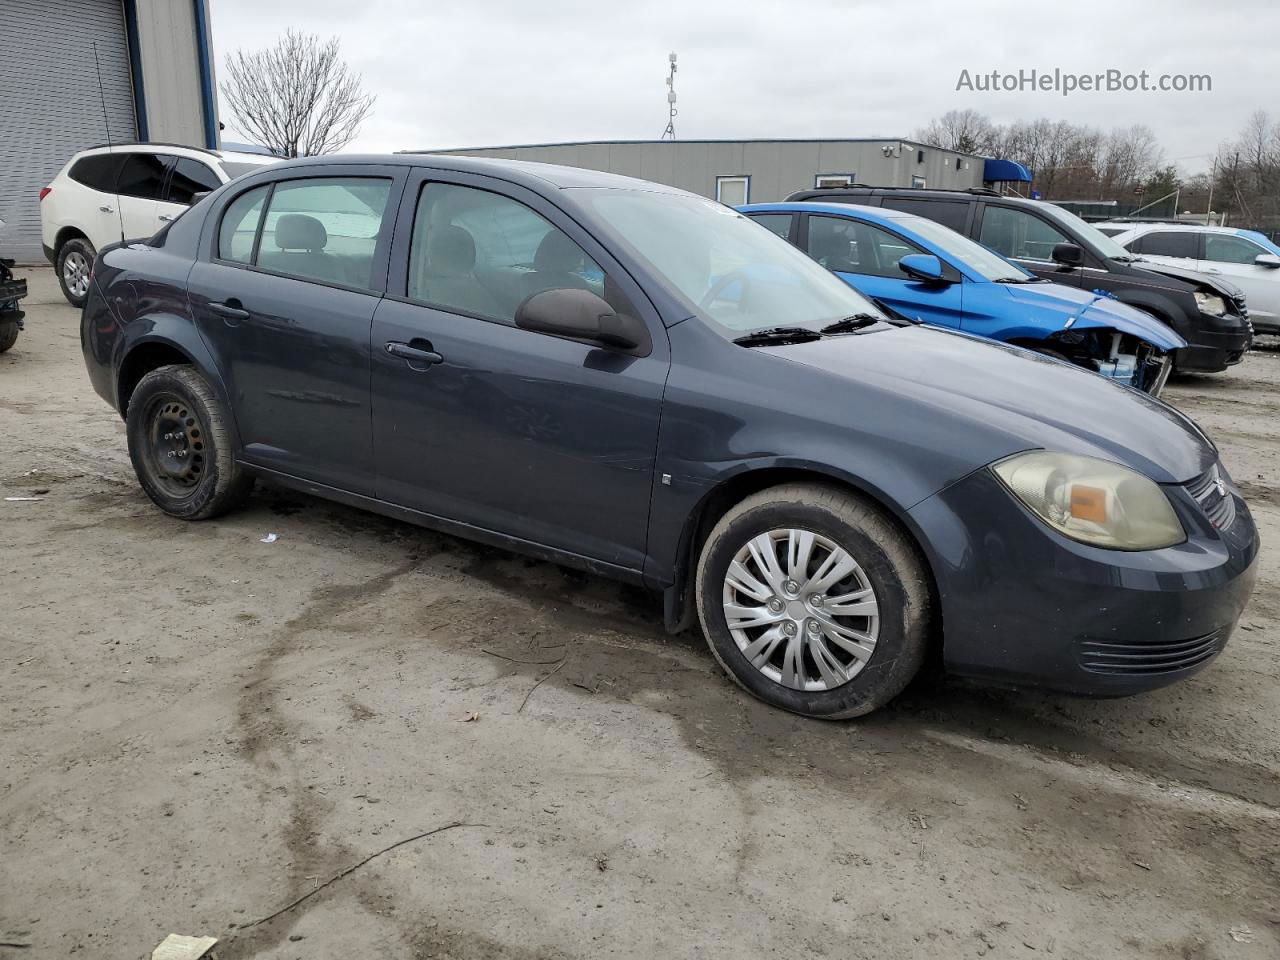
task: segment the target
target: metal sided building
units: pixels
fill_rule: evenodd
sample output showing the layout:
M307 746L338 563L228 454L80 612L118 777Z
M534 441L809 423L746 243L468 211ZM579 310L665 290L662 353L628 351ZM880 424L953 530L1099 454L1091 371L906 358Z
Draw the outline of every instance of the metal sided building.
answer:
M87 147L111 142L154 140L216 149L219 131L207 0L2 0L0 23L0 218L7 222L0 234L0 255L26 262L42 262L38 193L74 153Z
M518 159L594 169L668 184L732 205L781 200L797 190L857 184L944 189L979 188L994 181L1030 180L1010 168L1018 166L902 139L758 139L728 140L601 141L425 151L436 154Z

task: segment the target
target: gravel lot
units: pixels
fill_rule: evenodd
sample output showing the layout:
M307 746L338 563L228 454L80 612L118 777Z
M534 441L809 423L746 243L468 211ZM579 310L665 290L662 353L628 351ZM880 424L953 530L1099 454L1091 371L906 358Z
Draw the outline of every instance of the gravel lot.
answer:
M260 488L246 511L196 525L164 518L135 486L119 418L88 388L79 351L78 314L61 299L48 269L30 270L29 329L0 361L0 485L4 496L43 496L39 502L1 502L0 722L0 957L144 958L168 932L219 936L216 958L868 957L1275 958L1280 952L1280 554L1280 348L1261 349L1228 375L1175 380L1167 395L1215 437L1268 542L1255 596L1225 654L1192 681L1141 698L1099 702L998 690L952 681L921 683L885 712L851 723L810 722L758 705L723 677L699 637L664 635L658 602L643 593L305 497ZM467 824L400 846L317 891L329 879L390 844L456 821ZM311 891L316 893L274 919L255 924Z

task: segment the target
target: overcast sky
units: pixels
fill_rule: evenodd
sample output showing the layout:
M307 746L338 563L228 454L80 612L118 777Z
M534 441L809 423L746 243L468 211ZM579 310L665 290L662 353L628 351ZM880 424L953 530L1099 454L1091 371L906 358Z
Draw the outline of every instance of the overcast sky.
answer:
M1184 173L1205 169L1218 143L1235 137L1250 113L1260 107L1280 116L1279 1L1268 0L1076 0L1040 5L1008 0L917 0L909 5L881 0L633 0L617 4L564 0L357 0L212 0L213 34L219 67L230 50L263 46L291 26L341 40L344 56L379 100L351 151L463 147L599 139L657 139L666 125L665 80L667 53L679 52L677 134L679 138L904 137L947 109L973 107L1001 122L1044 116L1103 127L1148 123ZM1212 93L980 93L955 90L961 72L1032 70L1091 73L1112 68L1127 72L1212 75ZM223 105L222 115L234 140L234 120Z

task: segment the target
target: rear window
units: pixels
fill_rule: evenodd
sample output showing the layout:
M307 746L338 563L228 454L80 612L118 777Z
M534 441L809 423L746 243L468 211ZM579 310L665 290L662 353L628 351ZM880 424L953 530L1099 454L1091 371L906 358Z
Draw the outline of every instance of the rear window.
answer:
M885 196L882 201L882 207L912 214L937 222L956 231L963 232L966 226L970 203L966 200L932 200L894 196Z
M68 174L71 179L94 190L107 193L116 193L116 181L126 155L118 154L97 154L82 157L73 164Z

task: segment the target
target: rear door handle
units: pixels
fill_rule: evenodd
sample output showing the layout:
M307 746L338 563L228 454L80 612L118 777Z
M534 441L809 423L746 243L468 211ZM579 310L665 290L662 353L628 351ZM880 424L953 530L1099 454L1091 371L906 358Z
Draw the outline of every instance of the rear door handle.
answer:
M100 205L99 210L105 213L110 213L114 212L114 208L110 206L106 205Z
M208 309L213 313L222 317L227 323L232 325L249 319L250 313L241 307L238 300L233 299L225 303L215 302L209 302Z
M427 366L442 363L444 358L440 353L434 351L428 341L416 340L412 343L418 343L424 346L415 346L410 343L392 341L385 343L385 349L388 354L406 360L413 369L423 370Z

